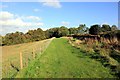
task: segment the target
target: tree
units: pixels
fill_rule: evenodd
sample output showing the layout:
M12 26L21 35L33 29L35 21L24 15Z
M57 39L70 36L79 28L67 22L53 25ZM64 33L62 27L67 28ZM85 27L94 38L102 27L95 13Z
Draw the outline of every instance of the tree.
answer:
M80 24L78 28L78 33L83 34L84 34L84 33L86 29L86 25L84 24Z
M67 36L69 32L67 27L63 26L59 27L53 28L50 28L50 29L46 31L46 36L49 38L53 37L57 37L58 39L58 37Z
M111 30L114 31L118 29L116 25L112 25Z
M45 35L44 31L40 28L38 28L35 33L35 34L37 41L42 40L46 38Z
M93 35L98 35L101 31L100 25L96 24L97 25L92 25L89 30L89 33Z
M69 33L68 28L64 26L61 26L58 30L58 34L60 37L65 36L67 36Z
M52 37L59 37L60 36L58 30L59 32L59 28L57 26L56 28L52 28L50 32L52 33Z
M45 30L47 31L44 31L46 39L50 38L49 30Z
M107 24L103 24L101 30L102 28L102 32L111 31L111 27Z
M77 34L78 32L78 28L69 28L68 31L69 29L69 34Z
M3 44L8 45L16 44L23 43L24 43L25 37L24 39L24 34L22 32L18 32L18 31L14 33L9 33L5 35L4 39Z
M86 33L89 33L89 28L87 26L84 32Z
M55 37L59 37L58 34L59 36L58 30L59 32L59 28L57 27L55 28L51 28L46 31L46 35L48 38Z
M30 41L37 41L42 40L46 38L45 35L44 31L40 28L36 29L38 30L29 30L26 34L27 37L29 37Z
M10 33L6 34L4 38L3 39L3 44L6 45L10 45L23 43L28 42L39 41L45 39L46 39L45 32L40 28L34 30L30 30L26 33L25 34L21 32L18 32L18 31L14 33Z

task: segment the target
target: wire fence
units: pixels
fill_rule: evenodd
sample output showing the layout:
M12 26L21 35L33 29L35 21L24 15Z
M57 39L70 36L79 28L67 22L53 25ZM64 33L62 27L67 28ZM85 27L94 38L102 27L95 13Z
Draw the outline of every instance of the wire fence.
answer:
M29 49L22 52L22 63L23 67L22 65L23 68L27 66L28 66L28 65L31 61L32 60L36 58L37 56L43 54L41 53L45 53L44 52L47 48L51 41L51 39L49 40L47 40L43 42L41 43L43 44L37 45L32 49L30 51ZM19 63L21 61L20 59ZM20 69L22 69L21 67Z
M2 71L3 76L1 77L8 78L14 78L17 73L18 72L22 69L28 66L31 61L38 57L39 54L40 56L43 52L44 54L44 52L47 48L51 42L54 38L50 38L52 39L49 39L41 41L36 42L34 45L30 45L26 46L23 50L18 51L18 53L15 53L18 55L14 56L13 56L6 61L5 62L7 63L2 64L3 70L2 69L3 73Z

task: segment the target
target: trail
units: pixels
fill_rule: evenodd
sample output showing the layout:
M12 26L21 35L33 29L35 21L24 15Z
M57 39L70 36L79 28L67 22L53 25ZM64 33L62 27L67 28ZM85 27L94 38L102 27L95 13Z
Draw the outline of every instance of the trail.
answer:
M21 77L30 78L32 77L36 78L40 77L38 78L109 78L114 77L109 73L109 69L108 69L103 66L98 62L84 55L84 53L80 52L80 50L75 48L70 45L66 39L61 38L57 38L52 41L44 53L30 65L25 69L18 74L17 77Z

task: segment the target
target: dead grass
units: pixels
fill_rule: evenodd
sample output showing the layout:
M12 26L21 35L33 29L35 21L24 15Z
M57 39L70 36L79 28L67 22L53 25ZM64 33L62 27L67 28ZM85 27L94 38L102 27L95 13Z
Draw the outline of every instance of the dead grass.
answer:
M20 61L19 57L21 56L19 56L20 54L18 53L22 52L23 58L23 67L26 67L33 58L33 53L32 55L33 51L33 48L36 55L37 57L38 53L45 51L44 50L51 40L52 39L48 39L46 40L41 41L26 43L20 44L8 46L3 46L2 49L2 77L5 78L10 78L14 76L17 72L17 68L19 72L20 68Z
M113 67L114 65L116 67L120 64L117 58L114 58L114 56L112 58L111 53L113 55L119 55L120 52L117 48L117 50L112 47L114 46L107 44L110 43L109 40L105 39L103 40L106 40L105 43L103 41L102 43L98 41L90 39L86 42L86 40L84 43L84 39L81 44L80 42L79 44L79 40L81 42L81 40L72 39L72 37L69 41L71 42L68 42L72 45L76 46L74 47L80 48L80 50L84 52L85 53L86 53L91 56L91 58L95 59L99 61L104 65L102 66L109 67L111 69L111 73L116 75L117 71L116 68L112 69L111 66Z

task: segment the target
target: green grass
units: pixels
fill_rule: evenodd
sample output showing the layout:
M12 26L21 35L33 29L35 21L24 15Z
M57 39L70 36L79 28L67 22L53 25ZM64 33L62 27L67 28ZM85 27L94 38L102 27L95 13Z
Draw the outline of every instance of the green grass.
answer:
M58 38L53 40L47 49L40 57L35 60L26 68L21 71L16 77L32 78L30 77L39 78L37 77L42 78L109 78L114 77L108 72L110 72L109 69L105 68L100 62L95 61L95 60L88 57L84 55L85 53L80 52L80 50L75 48L70 45L66 39L62 38Z
M31 62L33 59L33 55L32 53L34 48L34 53L37 55L34 57L37 57L39 53L44 51L51 40L52 39L47 39L45 40L34 42L19 44L7 46L1 46L0 48L2 48L2 53L0 53L2 56L2 66L1 64L2 68L2 78L11 78L15 77L15 75L19 72L14 68L15 67L19 70L20 70L20 52L22 52L23 68L27 67ZM11 64L14 66L14 67L10 66L12 65Z

